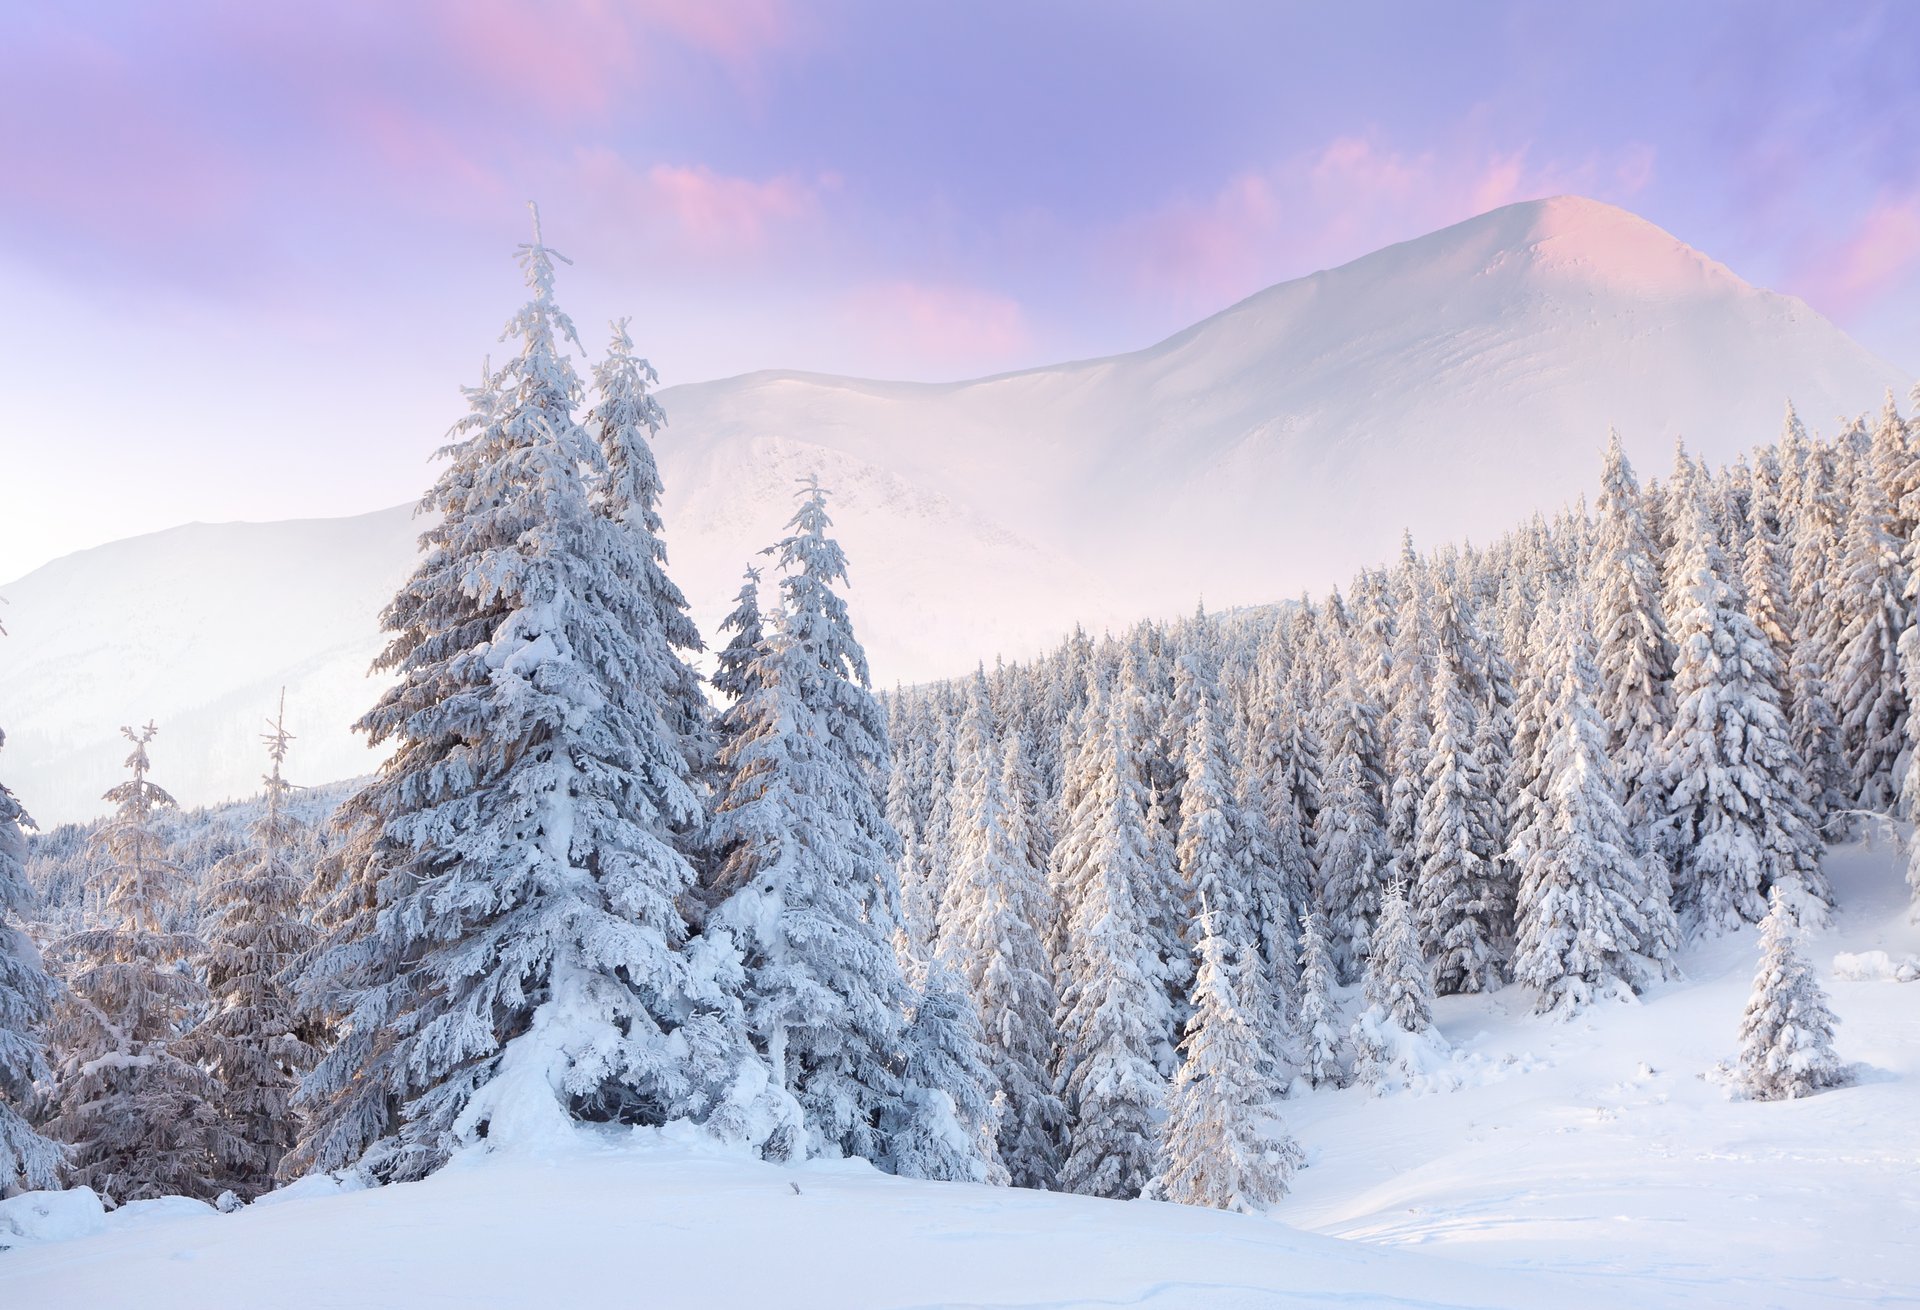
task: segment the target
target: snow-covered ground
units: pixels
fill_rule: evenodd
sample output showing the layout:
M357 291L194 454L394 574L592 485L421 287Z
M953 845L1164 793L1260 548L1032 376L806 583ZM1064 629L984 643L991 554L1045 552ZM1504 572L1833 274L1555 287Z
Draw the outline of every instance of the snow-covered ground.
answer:
M574 1149L538 1157L469 1159L422 1183L338 1194L317 1179L230 1216L187 1202L149 1203L101 1219L69 1200L49 1239L0 1251L0 1307L448 1307L616 1305L854 1310L864 1307L1515 1307L1777 1307L1920 1304L1920 984L1834 980L1833 957L1884 950L1894 962L1920 951L1896 861L1886 847L1836 851L1828 863L1843 905L1834 927L1806 943L1841 1016L1840 1051L1860 1066L1859 1084L1794 1103L1734 1101L1710 1070L1729 1055L1755 960L1752 930L1688 950L1685 976L1636 1005L1605 1006L1569 1023L1533 1017L1520 990L1441 1002L1441 1025L1460 1051L1459 1090L1373 1099L1358 1090L1312 1094L1287 1104L1288 1119L1314 1162L1272 1218L890 1178L856 1162L817 1162L789 1170L717 1153L677 1134L583 1134Z

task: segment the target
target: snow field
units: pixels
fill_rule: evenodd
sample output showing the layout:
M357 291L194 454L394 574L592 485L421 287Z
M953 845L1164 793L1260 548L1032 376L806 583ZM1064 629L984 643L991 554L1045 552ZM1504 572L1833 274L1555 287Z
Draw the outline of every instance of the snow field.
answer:
M1435 1016L1454 1049L1458 1090L1371 1096L1363 1089L1311 1092L1284 1103L1286 1121L1310 1158L1271 1217L888 1177L855 1160L777 1167L727 1153L684 1131L587 1131L540 1154L469 1156L423 1182L345 1193L313 1178L226 1217L194 1202L144 1202L103 1217L69 1194L34 1242L0 1253L0 1305L50 1310L135 1304L146 1310L270 1304L288 1310L396 1305L467 1310L498 1306L781 1307L785 1310L1141 1306L1159 1310L1288 1307L1795 1307L1920 1304L1920 987L1833 977L1835 955L1920 951L1920 928L1910 922L1897 854L1885 847L1843 847L1827 859L1840 904L1834 926L1804 943L1840 1015L1839 1050L1857 1066L1857 1084L1796 1102L1734 1100L1711 1070L1730 1057L1756 960L1754 928L1687 949L1683 979L1654 987L1643 1002L1597 1005L1570 1021L1532 1015L1530 991L1440 998ZM0 1245L25 1202L0 1207Z

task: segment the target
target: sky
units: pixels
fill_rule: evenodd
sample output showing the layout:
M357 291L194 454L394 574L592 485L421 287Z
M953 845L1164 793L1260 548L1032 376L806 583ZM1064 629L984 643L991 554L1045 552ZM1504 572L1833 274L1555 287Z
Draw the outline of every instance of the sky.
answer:
M332 0L327 4L89 2L0 8L0 572L0 582L74 549L184 522L338 515L398 504L425 489L432 456L521 294L512 255L538 199L548 243L571 258L558 291L593 351L622 314L668 385L772 368L942 381L1143 347L1250 293L1511 202L1572 191L1634 210L1758 284L1801 297L1894 365L1920 371L1920 3L1822 3L1247 3L1033 0L942 5L846 0Z

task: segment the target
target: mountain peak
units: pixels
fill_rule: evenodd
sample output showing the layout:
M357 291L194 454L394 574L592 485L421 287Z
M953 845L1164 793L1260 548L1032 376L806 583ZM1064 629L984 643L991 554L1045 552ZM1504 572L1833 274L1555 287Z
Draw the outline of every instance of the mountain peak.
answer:
M1562 272L1619 289L1654 295L1683 295L1710 287L1756 291L1732 271L1640 215L1602 201L1576 195L1561 195L1511 204L1437 233L1436 237L1478 229L1494 236L1508 251L1527 254L1535 269L1547 273Z

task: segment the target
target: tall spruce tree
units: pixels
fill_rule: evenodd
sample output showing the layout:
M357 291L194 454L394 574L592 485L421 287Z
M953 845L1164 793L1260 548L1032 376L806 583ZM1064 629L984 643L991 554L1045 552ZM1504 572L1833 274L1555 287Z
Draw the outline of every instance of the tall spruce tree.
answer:
M134 746L126 762L131 778L105 794L116 812L93 836L91 845L103 892L104 923L63 938L55 950L70 965L48 1040L57 1057L47 1134L71 1145L68 1183L92 1188L111 1206L173 1194L214 1200L234 1172L260 1168L258 1150L229 1128L219 1111L224 1089L190 1051L184 1035L189 1020L210 998L190 966L205 948L194 934L174 928L183 872L169 859L155 823L159 811L175 806L172 797L149 779L148 747L157 732L152 724L122 730Z
M714 808L715 846L727 852L716 886L720 899L708 931L726 933L745 961L745 1011L756 1047L803 1112L808 1150L903 1163L892 1147L916 1131L917 1115L940 1108L904 1076L909 1016L917 1003L891 945L899 919L899 893L894 871L895 841L879 801L890 762L884 714L870 692L866 658L837 587L847 580L846 557L829 530L826 492L811 477L802 485L788 535L771 550L781 568L779 612L766 655L755 665L757 689L735 707L741 729L720 760L728 781Z
M1665 767L1678 854L1674 887L1681 915L1708 931L1722 931L1765 914L1764 892L1773 882L1797 878L1810 898L1826 900L1816 867L1807 868L1803 855L1812 845L1795 792L1801 786L1800 769L1775 694L1771 652L1765 638L1735 602L1705 497L1698 494L1677 506L1675 557L1669 567L1672 625L1678 652L1674 680L1675 716L1665 742Z
M686 676L659 560L641 423L601 424L620 469L574 416L583 391L561 344L578 339L553 297L555 253L542 243L536 215L534 240L519 251L532 298L507 326L519 353L479 389L444 454L448 464L422 503L440 518L423 535L424 558L383 615L392 640L376 666L400 677L359 726L393 755L354 806L373 834L372 943L334 940L316 970L366 974L349 1029L380 1023L393 1039L349 1041L362 1063L322 1062L309 1094L330 1159L370 1134L364 1164L382 1178L420 1177L462 1144L483 1139L492 1147L547 1139L576 1117L651 1121L698 1114L686 1023L726 1005L718 980L689 966L680 902L695 880L680 842L702 816L677 705ZM382 1089L385 1111L364 1096L368 1084Z
M1540 990L1539 1010L1571 1013L1595 999L1634 992L1657 975L1641 951L1663 948L1671 937L1671 912L1649 884L1648 871L1634 848L1607 744L1608 733L1596 707L1599 678L1590 654L1590 622L1584 608L1575 608L1560 637L1562 677L1553 709L1545 762L1546 835L1530 849L1520 885L1515 980Z
M1301 1072L1313 1086L1344 1086L1346 1076L1344 1052L1346 1047L1345 1033L1339 1024L1333 990L1336 983L1324 914L1317 910L1301 915L1301 996L1298 1025L1302 1044Z
M986 1062L980 1022L965 983L937 959L929 963L916 993L913 1014L906 1033L902 1096L890 1127L887 1163L893 1172L914 1178L1007 1185L1010 1175L998 1158L996 1140L1001 1109L995 1075Z
M701 777L710 766L713 750L709 705L688 657L705 649L683 593L666 573L667 557L659 503L664 491L652 447L667 418L652 390L659 378L649 362L635 354L627 318L614 321L607 353L593 369L596 401L585 422L604 463L592 490L593 502L627 537L617 577L628 593L614 609L628 621L633 642L646 654L648 682L636 689L679 739L688 775Z
M292 1101L299 1080L315 1064L317 1032L313 1020L296 1006L284 978L311 947L315 936L303 903L312 873L300 865L298 825L286 807L292 788L281 772L293 737L286 729L283 689L280 708L265 739L270 763L261 814L247 844L215 866L208 904L212 925L204 964L213 1007L193 1030L192 1053L208 1063L224 1089L220 1110L234 1131L252 1147L251 1169L230 1180L239 1196L250 1197L271 1188L282 1159L296 1145L299 1124Z
M1377 711L1350 663L1342 669L1332 700L1328 777L1316 825L1321 881L1318 900L1328 917L1330 944L1339 979L1351 982L1359 979L1391 864L1383 799Z
M1591 577L1599 678L1596 707L1608 730L1608 753L1618 771L1631 840L1637 854L1667 858L1663 743L1672 712L1671 694L1674 654L1661 603L1659 550L1646 515L1646 502L1622 450L1618 433L1612 432L1605 458Z
M1135 1197L1153 1175L1155 1127L1167 1085L1158 1062L1170 1023L1162 969L1147 917L1155 881L1144 784L1139 779L1125 720L1101 705L1088 717L1092 727L1075 765L1082 775L1058 857L1057 882L1066 916L1066 962L1061 972L1060 1047L1056 1082L1069 1117L1069 1149L1058 1179L1064 1190L1112 1198Z
M1892 512L1884 486L1869 468L1861 468L1853 480L1853 491L1842 551L1842 575L1837 608L1842 617L1831 691L1839 720L1841 762L1847 773L1848 803L1854 808L1875 813L1892 813L1902 780L1897 767L1906 747L1907 702L1900 672L1899 642L1910 622L1903 594L1902 542L1893 535Z
M944 968L962 981L978 1011L989 1066L1005 1101L997 1133L998 1156L1017 1186L1050 1187L1057 1175L1064 1111L1051 1086L1049 1068L1057 1038L1054 1011L1057 997L1042 934L1047 912L1045 886L1026 843L1019 796L1021 762L1018 739L1011 738L996 752L983 675L975 673L957 747L964 807L956 825L956 863L941 910L940 953Z
M1449 993L1489 990L1500 984L1497 950L1507 934L1495 860L1495 839L1489 820L1493 801L1488 780L1474 750L1476 711L1463 683L1457 617L1443 625L1443 646L1431 685L1429 719L1433 726L1415 830L1419 874L1414 887L1416 926L1425 953L1433 963L1438 990Z
M1261 1048L1258 1025L1248 1019L1240 1000L1248 988L1234 973L1251 965L1251 951L1237 952L1210 927L1212 915L1202 910L1196 953L1199 963L1180 1066L1169 1089L1163 1133L1163 1165L1152 1192L1173 1202L1247 1212L1261 1212L1282 1198L1302 1155L1279 1121L1274 1087L1264 1072L1270 1060Z

